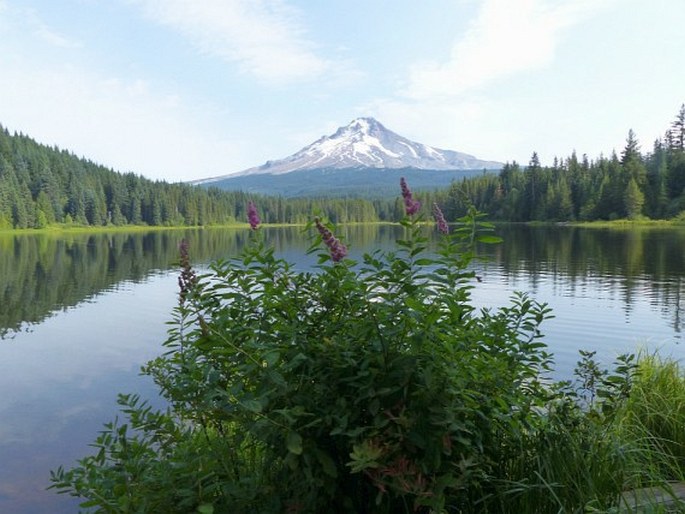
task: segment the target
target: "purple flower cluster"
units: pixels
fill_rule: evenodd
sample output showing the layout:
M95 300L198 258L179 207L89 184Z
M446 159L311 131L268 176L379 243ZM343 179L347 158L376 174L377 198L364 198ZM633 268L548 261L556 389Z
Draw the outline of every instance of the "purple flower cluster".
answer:
M433 214L439 231L444 234L449 234L449 228L443 213L437 203L433 203Z
M187 240L183 239L179 245L180 263L181 273L178 280L180 290L179 297L180 304L183 305L187 296L196 284L198 279L190 263L189 253L188 251L189 245Z
M419 201L415 200L412 195L412 193L407 184L403 176L400 180L400 184L405 206L405 211L408 216L415 214L419 211L421 205Z
M328 247L331 257L334 262L340 262L347 254L347 247L336 238L329 229L322 224L321 220L317 217L315 220L316 227L322 237L324 244Z
M255 204L249 200L247 210L248 219L250 226L252 230L256 230L259 226L261 222L260 218L257 211Z

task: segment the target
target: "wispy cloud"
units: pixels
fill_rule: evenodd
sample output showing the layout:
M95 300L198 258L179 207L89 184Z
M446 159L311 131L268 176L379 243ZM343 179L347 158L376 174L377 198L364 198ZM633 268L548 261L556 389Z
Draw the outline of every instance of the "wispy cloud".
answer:
M82 43L65 35L56 30L43 21L36 9L12 5L3 0L0 0L0 29L19 31L29 33L37 38L41 41L55 47L62 48L82 48Z
M331 68L331 63L317 54L313 44L307 37L297 11L280 0L205 0L201 2L194 0L128 0L133 4L141 8L146 16L158 23L179 31L201 51L238 64L243 72L248 73L264 81L289 82L318 77Z
M1 121L7 128L27 133L42 143L59 146L121 171L133 171L151 178L165 178L170 181L197 178L197 174L216 175L228 171L230 164L239 158L249 143L234 139L228 140L215 129L211 115L197 107L196 103L145 79L124 79L116 77L104 77L93 72L66 65L55 64L39 70L34 66L17 65L4 70L0 75L0 111L3 117Z
M47 25L33 12L31 12L30 20L34 34L44 41L53 46L61 48L81 48L83 44L62 34L52 29Z
M552 62L563 30L582 21L616 0L485 0L476 19L472 22L466 34L454 42L448 59L444 62L429 61L411 67L408 83L401 93L405 96L416 99L423 99L438 96L453 96L488 84L495 80L514 73L543 67Z

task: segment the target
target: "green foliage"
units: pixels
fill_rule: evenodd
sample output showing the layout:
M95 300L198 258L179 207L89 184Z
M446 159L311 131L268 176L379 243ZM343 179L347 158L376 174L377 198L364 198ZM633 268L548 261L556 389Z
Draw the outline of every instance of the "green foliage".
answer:
M153 413L135 398L121 397L128 424L110 424L96 442L99 452L71 471L57 470L53 478L57 487L89 499L87 503L106 512L164 511L185 513L211 503L218 512L320 511L359 512L400 512L467 508L474 498L488 493L482 481L497 470L504 448L514 445L520 434L534 425L548 394L540 379L550 365L537 327L548 315L547 308L520 294L506 309L476 312L469 302L473 243L497 240L473 210L453 234L442 239L436 255L427 253L427 241L417 220L403 219L406 235L395 252L364 255L363 263L335 262L322 250L318 273L296 272L263 244L258 230L241 258L213 264L211 274L197 279L186 265L181 299L167 345L168 353L147 366L173 408L168 413ZM312 251L322 242L317 235Z
M638 218L641 214L644 203L644 195L640 190L635 180L631 177L625 192L625 210L629 219L633 219Z
M599 367L592 352L582 352L574 382L553 383L547 375L551 365L539 328L551 312L522 293L514 296L506 308L477 310L470 304L474 244L498 241L473 207L431 252L420 220L403 218L404 234L393 251L368 253L359 263L346 258L333 263L320 234L312 237L312 251L320 256L317 273L297 271L264 244L258 228L239 258L214 263L207 274L198 277L183 246L179 302L163 355L146 366L170 404L166 412L156 412L135 396L119 397L126 422L109 423L94 444L97 451L70 470L60 468L52 473L53 488L84 498L83 507L110 513L149 512L181 513L372 512L534 513L608 511L618 506L623 488L660 484L679 475L685 454L677 432L685 417L681 405L667 424L659 413L672 407L667 398L671 391L685 392L685 382L678 370L660 375L659 388L631 356L620 357L610 372ZM648 411L651 389L663 392L664 404Z

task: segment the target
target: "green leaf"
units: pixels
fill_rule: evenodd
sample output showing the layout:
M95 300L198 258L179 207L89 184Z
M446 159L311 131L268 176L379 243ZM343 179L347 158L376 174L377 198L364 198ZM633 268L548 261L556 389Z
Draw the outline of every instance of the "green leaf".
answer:
M203 504L199 506L198 505L197 512L200 514L213 514L214 512L214 506L210 504Z
M263 357L263 359L267 366L271 367L272 366L273 366L277 363L280 358L280 352L276 350L266 353Z
M302 437L296 432L290 431L287 436L286 441L286 445L289 452L297 455L301 455L303 451L303 445Z
M316 455L317 459L321 465L323 470L325 474L333 478L337 478L338 474L337 472L337 468L333 460L327 453L320 450L316 450Z
M262 411L262 404L257 400L243 400L241 403L243 407L250 411L250 412L259 413Z
M425 250L425 246L421 246L419 245L410 252L410 256L413 257L417 255Z
M380 408L380 403L378 399L379 398L374 398L369 405L369 412L373 415L375 416L379 412Z
M378 460L382 455L383 451L382 448L374 444L370 441L365 441L353 445L353 450L350 454L351 461L346 464L351 468L351 473L358 473L370 468L376 468L380 466Z

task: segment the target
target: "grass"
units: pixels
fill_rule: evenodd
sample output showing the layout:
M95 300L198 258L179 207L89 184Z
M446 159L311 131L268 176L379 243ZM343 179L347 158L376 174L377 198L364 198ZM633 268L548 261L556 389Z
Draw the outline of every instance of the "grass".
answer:
M643 217L632 219L601 220L581 222L569 222L570 225L586 228L623 228L646 227L666 228L677 227L681 227L685 226L685 218L682 214L672 219L652 219Z
M582 407L567 395L551 402L543 425L530 430L520 446L511 450L499 463L501 475L489 478L489 496L475 512L499 512L503 514L528 513L554 513L685 512L685 503L675 499L674 490L685 491L681 483L685 481L685 375L679 362L663 359L654 354L640 356L634 371L629 395L613 405L600 401L593 405ZM628 509L626 504L639 498L640 507Z
M11 228L0 228L0 235L11 234L50 234L73 233L92 233L115 232L144 232L153 231L207 229L249 229L249 224L242 222L236 222L234 223L205 225L201 226L190 226L186 225L170 226L140 225L123 225L117 226L113 225L99 226L78 225L72 224L55 224L42 228L25 228L21 229ZM359 222L339 223L338 226L368 226L397 225L397 223L385 221L370 221L366 222ZM268 228L304 227L307 223L264 223L263 227ZM425 224L432 224L432 222L428 222Z
M130 232L199 229L229 228L236 229L242 229L249 228L248 223L234 223L200 226L185 226L121 225L92 226L69 224L55 224L42 228L26 228L22 229L8 228L0 228L0 235L9 234L48 234L73 233ZM585 228L596 228L629 229L645 227L654 228L662 228L685 227L685 216L681 215L675 218L666 220L662 219L651 219L647 218L586 221L533 221L525 222L493 221L496 225L517 224L522 224L534 226L559 225L559 224ZM338 223L339 226L392 225L398 225L394 222L382 221L369 221L365 222ZM305 223L264 223L265 227L275 228L305 226ZM431 224L434 222L430 221L424 224Z
M647 465L665 480L683 480L685 472L685 379L680 364L675 361L662 359L653 354L641 357L635 381L630 395L618 419L617 428L623 438L638 442L648 458Z
M141 225L123 225L117 226L113 225L99 226L94 226L67 224L56 224L41 228L30 228L20 229L8 228L0 229L0 235L11 234L51 234L74 233L94 233L117 232L139 232L200 229L213 228L249 228L248 223L234 223L232 224L200 226L163 226Z

